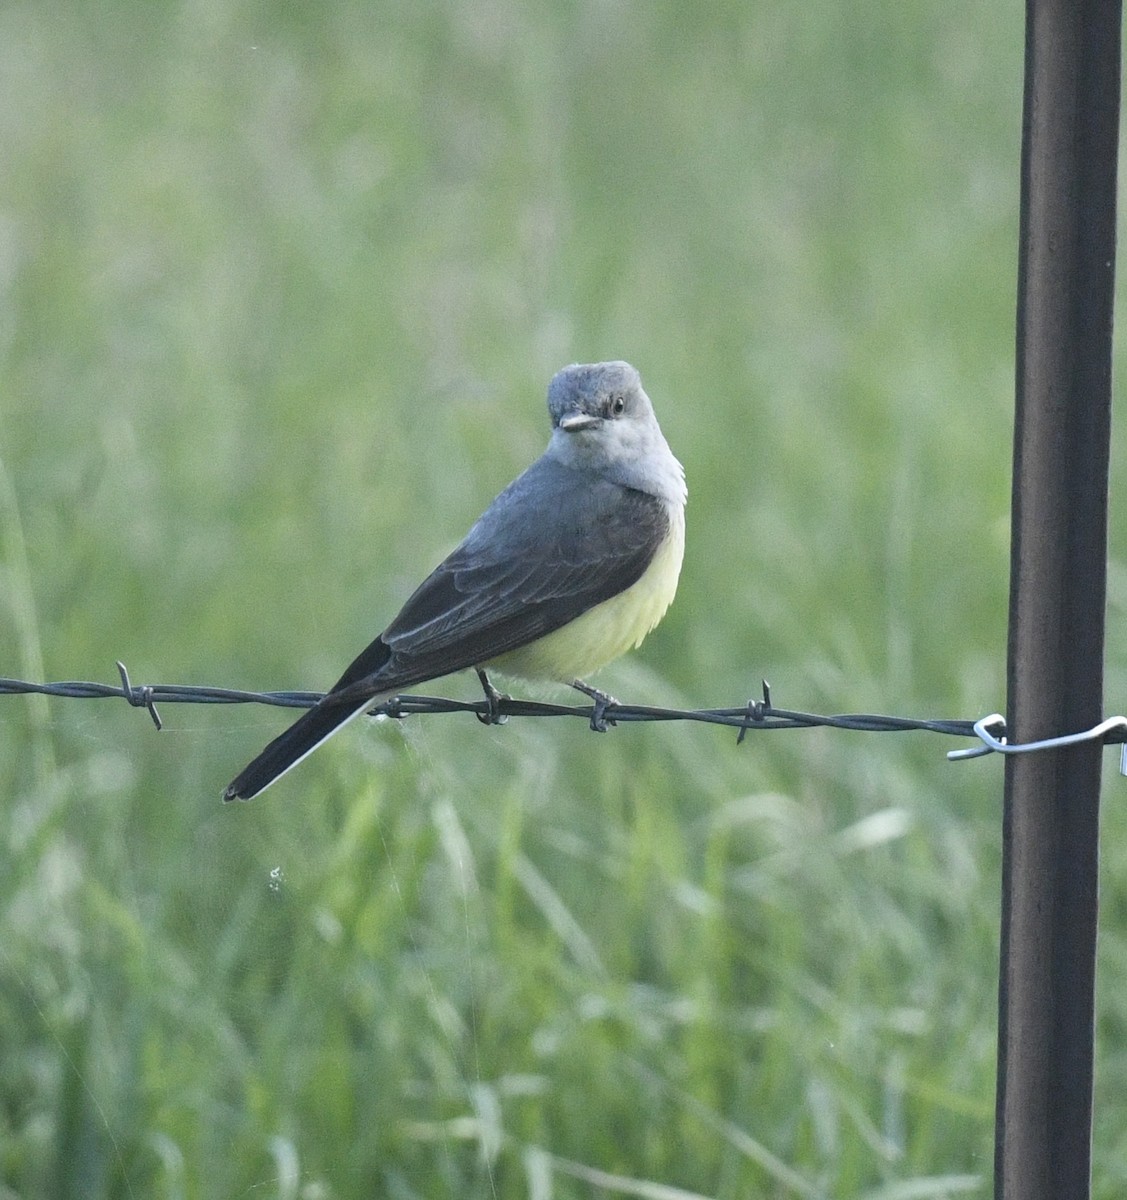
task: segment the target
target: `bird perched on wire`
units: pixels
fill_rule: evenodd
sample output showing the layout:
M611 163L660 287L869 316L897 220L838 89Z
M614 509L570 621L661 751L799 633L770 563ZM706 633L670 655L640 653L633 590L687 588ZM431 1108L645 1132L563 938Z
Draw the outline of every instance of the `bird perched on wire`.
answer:
M640 643L662 618L674 597L683 557L686 490L683 468L669 449L637 371L626 362L566 366L551 379L547 399L553 434L543 455L496 497L461 543L421 584L387 628L356 658L325 697L274 740L226 788L224 799L250 799L281 777L353 718L402 689L466 668L475 668L494 712L500 696L488 679L487 668L533 680L551 680L571 685L594 699L593 728L605 728L603 716L612 699L583 678Z

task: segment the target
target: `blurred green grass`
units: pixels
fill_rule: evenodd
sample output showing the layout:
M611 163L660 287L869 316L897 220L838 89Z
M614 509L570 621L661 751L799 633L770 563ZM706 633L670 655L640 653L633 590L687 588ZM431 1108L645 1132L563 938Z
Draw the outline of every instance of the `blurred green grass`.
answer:
M112 679L116 657L141 681L312 688L327 684L546 438L545 382L564 362L623 356L638 365L690 483L689 545L678 602L643 650L602 677L614 693L641 703L738 704L767 676L781 705L977 717L1003 703L1010 430L1022 13L1014 7L880 3L864 12L805 5L417 4L69 3L6 5L0 15L0 645L8 675ZM571 1197L613 1195L946 1197L990 1194L1001 770L995 762L948 767L939 741L817 732L752 736L739 750L715 729L623 728L602 739L556 724L421 720L346 734L257 804L220 809L220 787L285 720L269 710L170 709L160 737L126 706L6 700L0 724L0 1182L17 1196ZM1122 1193L1127 955L1124 817L1106 808L1095 1196ZM1113 511L1108 704L1123 706L1126 525Z

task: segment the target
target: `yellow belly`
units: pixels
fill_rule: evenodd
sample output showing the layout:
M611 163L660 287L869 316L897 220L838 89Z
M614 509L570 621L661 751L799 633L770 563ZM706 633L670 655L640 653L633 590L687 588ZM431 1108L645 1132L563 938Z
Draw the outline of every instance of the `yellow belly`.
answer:
M581 679L637 646L664 616L675 594L684 552L684 514L679 510L673 519L669 537L638 581L623 592L595 606L567 625L520 649L506 653L483 665L528 679L549 679L564 682Z

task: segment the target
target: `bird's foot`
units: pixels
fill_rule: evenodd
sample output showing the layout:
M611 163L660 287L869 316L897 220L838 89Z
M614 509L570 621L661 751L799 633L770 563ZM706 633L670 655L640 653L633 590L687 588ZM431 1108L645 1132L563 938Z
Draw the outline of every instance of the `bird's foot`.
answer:
M481 668L475 668L484 693L487 708L486 712L476 714L479 721L486 725L500 725L506 723L509 718L500 711L502 701L512 698L508 695L498 691L492 684L485 670Z
M607 732L610 725L615 725L614 717L607 717L607 708L619 706L619 702L614 697L591 686L580 680L576 679L571 682L572 687L591 698L593 702L593 708L590 723L591 730L595 732Z

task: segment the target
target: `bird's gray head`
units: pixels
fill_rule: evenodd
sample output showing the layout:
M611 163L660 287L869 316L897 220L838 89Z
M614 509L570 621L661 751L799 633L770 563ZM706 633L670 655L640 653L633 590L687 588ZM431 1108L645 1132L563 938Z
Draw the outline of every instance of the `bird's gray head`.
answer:
M574 468L593 471L620 484L657 495L671 502L685 502L684 470L669 450L637 371L627 362L614 361L605 363L568 365L553 377L548 387L548 405L553 431L547 454Z

